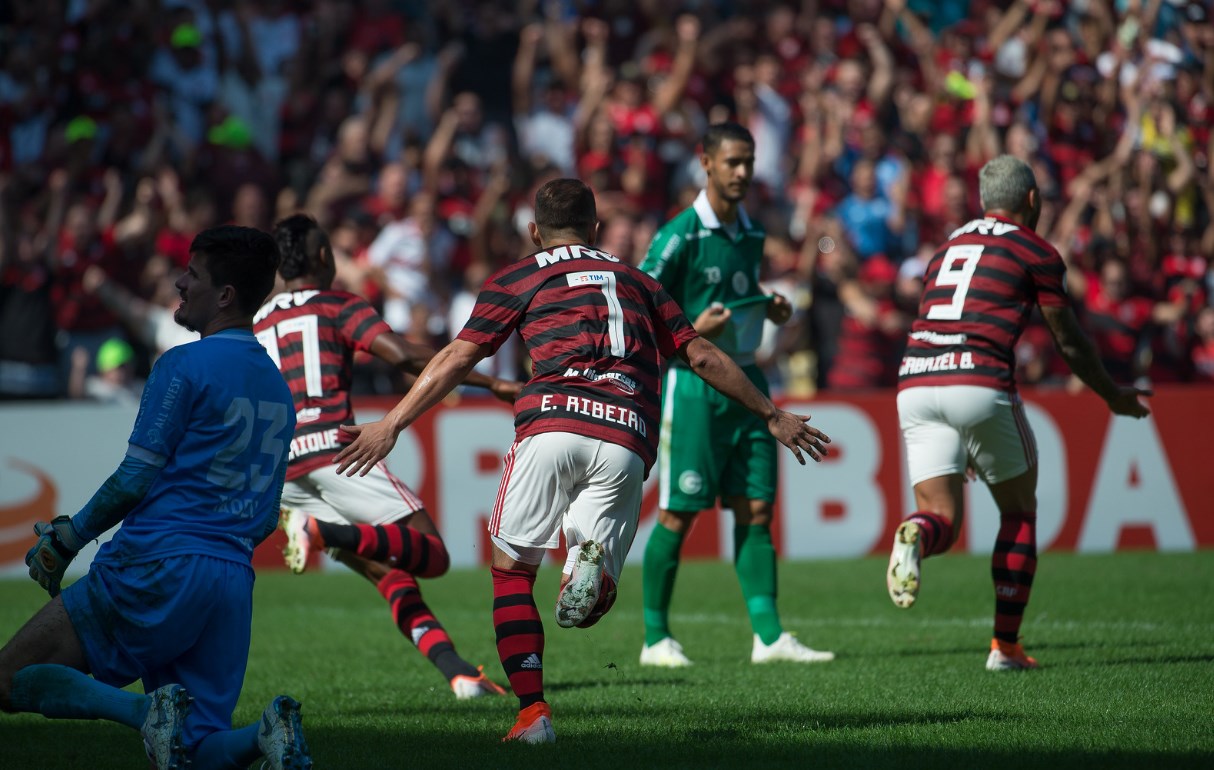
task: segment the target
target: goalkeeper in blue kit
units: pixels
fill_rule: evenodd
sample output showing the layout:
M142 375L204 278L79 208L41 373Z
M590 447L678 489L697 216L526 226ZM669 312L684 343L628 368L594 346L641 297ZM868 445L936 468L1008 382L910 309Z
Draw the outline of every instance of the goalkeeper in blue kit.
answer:
M58 719L106 719L140 730L151 763L158 768L244 768L261 756L270 768L311 768L311 760L302 734L299 704L287 696L276 697L256 723L232 730L231 718L242 687L250 642L254 549L276 526L295 417L291 395L280 373L252 333L252 316L272 289L279 256L271 236L251 228L224 226L203 231L193 240L187 272L175 283L182 300L174 315L177 323L200 333L201 339L166 352L151 371L124 459L78 514L35 526L39 539L26 557L32 575L53 597L0 651L0 708ZM60 592L66 568L82 546L120 523L118 531L101 548L85 576ZM141 679L146 695L118 689Z

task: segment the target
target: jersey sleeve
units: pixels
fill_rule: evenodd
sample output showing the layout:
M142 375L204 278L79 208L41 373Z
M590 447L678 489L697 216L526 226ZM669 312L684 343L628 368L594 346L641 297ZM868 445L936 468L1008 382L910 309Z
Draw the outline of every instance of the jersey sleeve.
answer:
M676 352L699 335L670 294L659 283L653 287L656 314L655 335L662 356L666 359L672 358Z
M672 221L657 232L640 266L641 270L665 286L676 285L681 269L686 243L685 235Z
M470 318L456 338L478 345L488 344L492 352L496 352L520 324L526 310L526 303L523 298L494 281L488 281L483 287L478 296Z
M164 352L154 365L143 389L140 406L129 441L128 453L146 463L163 467L174 452L188 428L190 411L194 400L194 389L185 360L187 345Z
M347 346L359 351L370 351L372 344L377 337L392 330L370 304L355 295L350 295L338 314L336 320L341 337Z
M1070 304L1066 286L1066 265L1057 250L1043 242L1044 250L1040 258L1029 265L1028 272L1033 284L1037 305L1044 307L1062 307Z

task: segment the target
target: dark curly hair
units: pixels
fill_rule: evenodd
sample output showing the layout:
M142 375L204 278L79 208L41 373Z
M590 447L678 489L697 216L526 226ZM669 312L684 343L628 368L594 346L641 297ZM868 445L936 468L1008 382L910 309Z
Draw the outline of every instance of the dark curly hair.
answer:
M315 219L307 214L294 214L279 221L274 227L273 235L281 255L278 271L284 280L292 280L304 275L314 275L321 272L325 263L332 264L331 248L328 236Z

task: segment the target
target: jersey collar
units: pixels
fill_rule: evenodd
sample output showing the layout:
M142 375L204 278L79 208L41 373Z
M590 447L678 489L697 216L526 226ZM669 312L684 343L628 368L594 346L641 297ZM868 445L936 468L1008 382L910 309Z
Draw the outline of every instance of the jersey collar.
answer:
M702 189L693 203L693 207L703 226L710 229L721 229L722 225L718 217L708 201L706 190ZM751 230L750 220L744 208L739 204L738 211L738 220L741 230Z

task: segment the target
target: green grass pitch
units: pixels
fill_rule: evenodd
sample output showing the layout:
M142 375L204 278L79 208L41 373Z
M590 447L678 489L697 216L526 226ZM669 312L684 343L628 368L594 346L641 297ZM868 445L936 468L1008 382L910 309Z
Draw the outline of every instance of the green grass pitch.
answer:
M274 694L285 691L303 701L305 730L319 770L412 768L657 767L715 768L782 767L1013 768L1040 767L1214 767L1214 550L1185 554L1043 555L1023 633L1026 646L1044 668L1024 673L985 672L993 605L987 559L953 555L927 561L920 603L910 611L895 609L884 594L884 559L782 563L780 607L786 627L812 646L839 653L833 664L749 664L751 637L737 583L728 564L690 562L679 573L672 624L695 666L679 671L640 668L637 659L642 639L639 569L626 571L616 609L592 630L561 630L550 617L557 577L555 568L542 570L536 593L547 626L546 686L558 737L556 746L501 745L516 711L512 697L457 702L438 673L399 635L374 588L351 575L265 573L258 578L251 660L236 722L251 722ZM0 766L5 770L144 767L140 738L124 727L97 722L55 722L31 715L0 715ZM489 575L483 568L422 583L425 596L464 656L504 682L494 649ZM43 601L32 582L0 581L0 635L7 639Z

